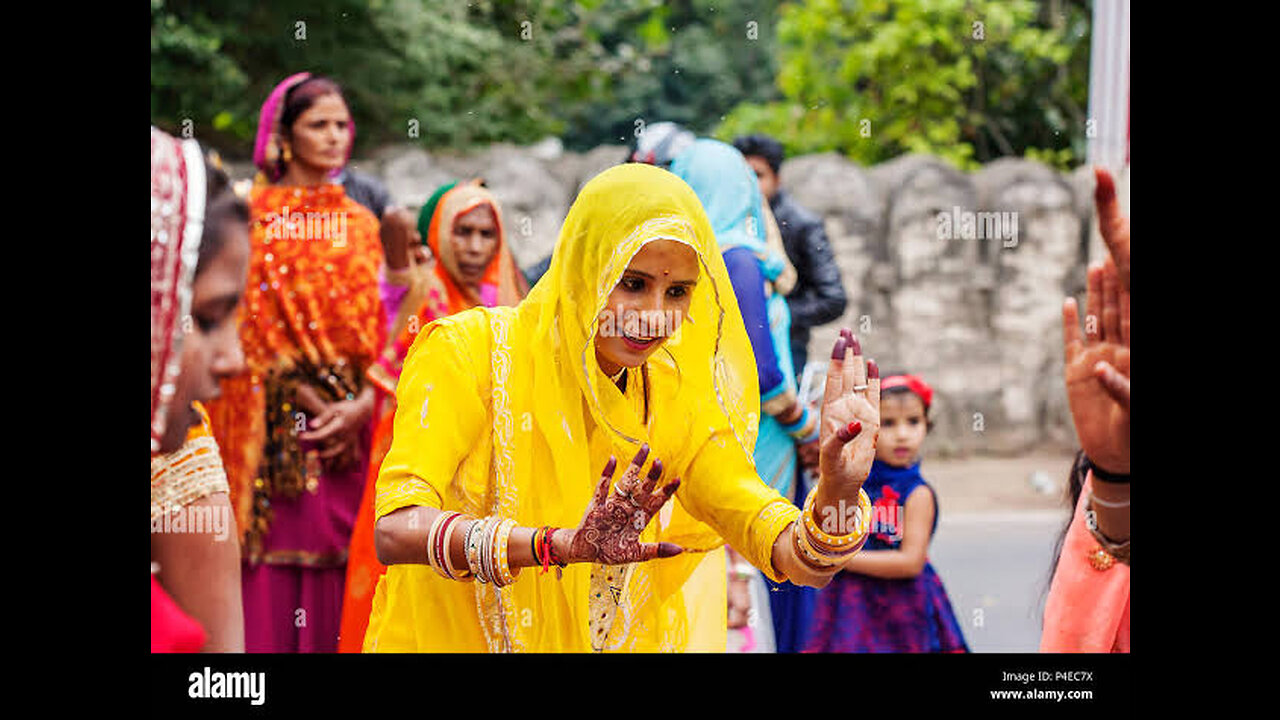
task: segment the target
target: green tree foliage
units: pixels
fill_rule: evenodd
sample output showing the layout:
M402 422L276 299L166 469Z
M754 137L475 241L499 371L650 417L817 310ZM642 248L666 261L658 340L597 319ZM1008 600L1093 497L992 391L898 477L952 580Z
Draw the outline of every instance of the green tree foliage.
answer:
M782 7L778 23L779 72L776 81L784 99L768 103L745 103L734 110L716 132L726 139L745 132L765 132L778 137L792 154L836 150L868 165L908 152L933 153L965 168L1000 156L1031 155L1064 167L1083 155L1089 47L1087 4L1060 0L1039 4L1026 0L805 0Z
M709 134L734 107L744 102L766 102L779 96L774 86L776 30L774 2L763 0L682 0L674 2L598 3L595 11L585 17L594 56L606 72L593 79L596 83L583 104L567 109L567 145L584 149L602 143L630 143L640 123L677 122L700 134Z
M709 131L732 107L744 101L774 98L770 3L763 0L698 0L665 4L657 0L583 0L571 4L556 0L327 0L323 3L222 0L213 6L206 2L152 0L152 122L176 132L189 120L198 136L233 155L244 156L257 124L257 111L274 84L300 69L334 77L346 90L362 144L413 140L410 121L416 121L416 137L427 146L459 148L497 141L524 143L555 133L576 149L629 140L636 119L681 121L700 131Z
M248 155L260 105L277 82L300 69L333 77L345 88L363 147L407 141L458 149L495 142L529 143L553 133L573 150L631 141L641 122L678 121L696 132L729 139L744 132L767 132L780 138L792 154L837 150L867 164L907 152L933 152L964 166L1005 155L1032 155L1063 166L1083 154L1089 40L1087 0L804 0L780 4L767 0L326 0L217 0L151 0L152 122L177 133L187 123L196 136L236 158Z

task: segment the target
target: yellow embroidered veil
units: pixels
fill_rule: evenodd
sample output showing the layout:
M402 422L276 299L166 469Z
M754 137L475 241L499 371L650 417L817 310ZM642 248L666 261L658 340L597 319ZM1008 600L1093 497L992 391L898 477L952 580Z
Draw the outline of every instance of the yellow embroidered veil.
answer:
M667 469L664 477L684 480L674 502L650 523L640 540L675 542L691 551L676 557L622 567L570 565L560 579L527 567L514 585L495 591L491 586L443 580L424 565L393 565L377 590L365 650L499 651L724 650L724 565L688 581L710 551L723 545L721 534L694 516L719 527L752 562L765 568L773 541L791 517L772 503L787 503L758 481L751 460L760 410L754 357L712 228L694 191L674 174L648 165L629 164L610 169L588 182L568 213L547 273L517 308L477 308L428 325L410 350L398 388L394 440L378 479L377 516L415 503L481 515L497 513L526 526L576 527L609 454L618 457L620 473L643 441ZM659 237L685 243L697 252L701 271L681 330L648 359L650 417L644 422L643 382L633 370L624 395L599 369L594 350L596 320L636 251Z

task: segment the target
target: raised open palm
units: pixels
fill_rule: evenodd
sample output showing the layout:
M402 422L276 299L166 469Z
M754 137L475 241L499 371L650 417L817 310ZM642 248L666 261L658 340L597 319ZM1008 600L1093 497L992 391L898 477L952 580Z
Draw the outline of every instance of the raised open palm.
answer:
M1071 412L1081 447L1095 466L1115 474L1128 474L1130 470L1130 420L1129 397L1130 355L1130 293L1121 289L1115 265L1109 258L1104 265L1089 269L1084 330L1082 334L1077 303L1069 298L1063 308L1065 358L1065 379Z
M878 369L874 362L864 363L859 343L850 330L843 329L835 344L827 376L821 413L820 466L822 483L834 483L834 487L855 492L866 479L873 463L880 420L880 381Z

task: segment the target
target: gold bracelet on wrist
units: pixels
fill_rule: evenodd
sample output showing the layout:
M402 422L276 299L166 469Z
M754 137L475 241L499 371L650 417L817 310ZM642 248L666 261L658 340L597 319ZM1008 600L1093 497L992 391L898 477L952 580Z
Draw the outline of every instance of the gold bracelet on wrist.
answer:
M834 554L842 554L852 548L860 548L869 533L872 516L872 509L869 497L863 489L859 490L857 510L857 519L847 533L839 534L830 534L820 529L814 517L814 505L818 488L816 486L807 497L801 519L809 538L818 549L828 549ZM844 526L843 511L837 521L837 525Z
M816 552L808 542L803 525L797 522L792 524L793 551L799 561L812 572L819 574L833 574L839 570L839 565L836 560L822 556Z
M1127 566L1130 565L1130 549L1131 538L1126 540L1122 543L1118 543L1103 534L1097 524L1096 513L1092 507L1092 501L1096 499L1091 496L1085 511L1086 528L1104 551L1111 557ZM1111 567L1100 568L1096 562L1094 568L1105 569Z

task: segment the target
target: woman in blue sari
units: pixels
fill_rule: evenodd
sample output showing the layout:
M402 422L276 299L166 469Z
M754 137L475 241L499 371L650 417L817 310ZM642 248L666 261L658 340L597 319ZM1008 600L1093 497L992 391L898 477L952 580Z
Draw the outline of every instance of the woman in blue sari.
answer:
M692 187L706 210L729 273L755 355L763 411L754 458L761 480L795 503L804 499L806 488L795 488L797 445L818 441L818 415L798 401L790 350L790 314L783 295L773 287L786 266L785 256L768 246L762 196L754 172L738 150L720 141L700 139L674 159L669 169ZM776 584L764 578L770 590L768 594L777 652L800 652L814 603L813 589L788 583Z

